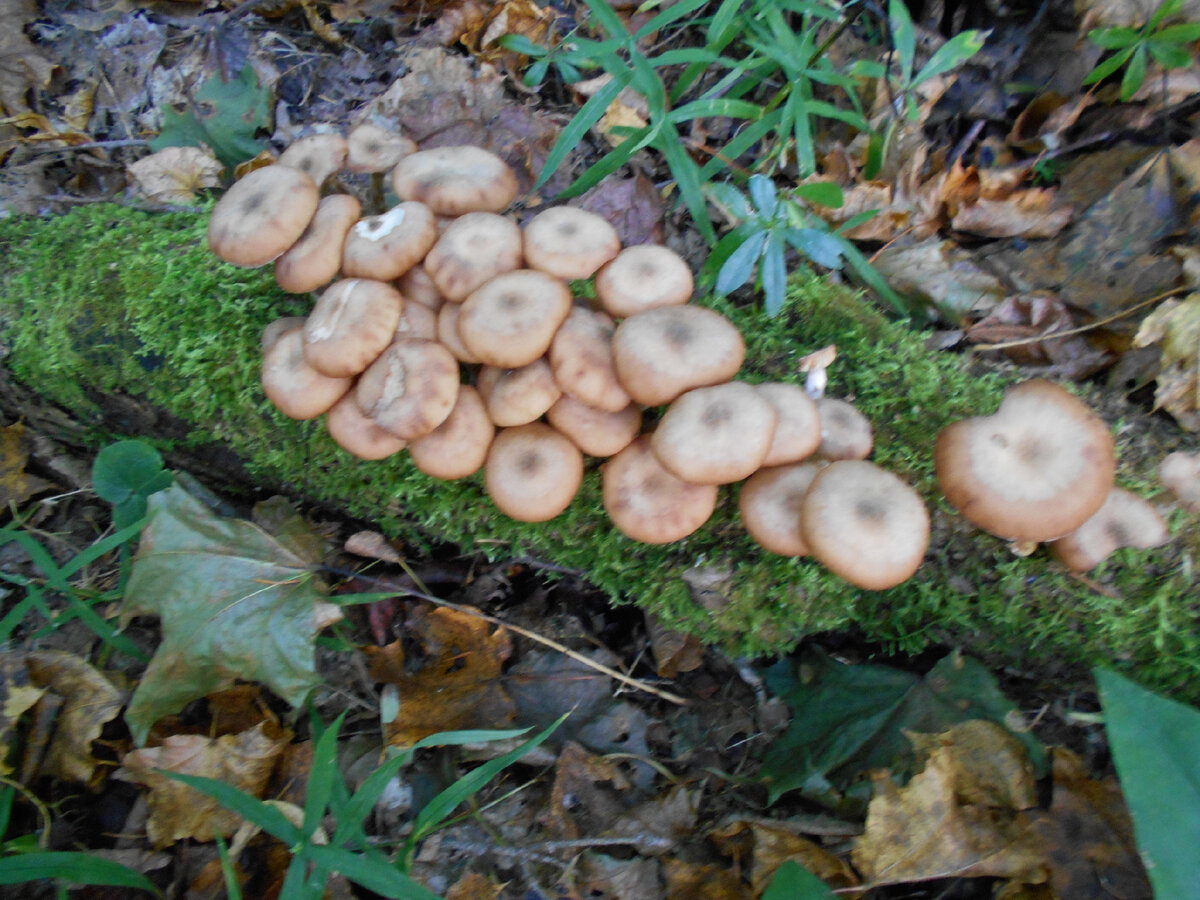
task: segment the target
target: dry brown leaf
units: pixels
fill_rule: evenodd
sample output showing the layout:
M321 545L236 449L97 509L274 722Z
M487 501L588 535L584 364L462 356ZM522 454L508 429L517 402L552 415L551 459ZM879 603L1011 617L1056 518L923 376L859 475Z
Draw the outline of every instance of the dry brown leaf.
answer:
M1033 802L1033 779L1023 745L997 724L967 722L936 737L925 768L901 789L886 772L875 775L875 795L869 805L865 831L851 854L857 870L873 885L911 882L944 877L1002 877L1037 883L1046 881L1045 856L1036 836L1018 813ZM986 798L1009 799L1013 804L993 807L972 801Z
M699 807L699 793L681 785L672 788L666 794L638 804L622 814L605 833L605 836L628 838L631 846L644 855L660 855L673 850L694 831L698 817Z
M56 66L39 52L25 35L24 27L41 15L33 0L0 0L0 19L5 25L0 31L0 112L9 117L29 110L27 98L31 89L43 90L47 88Z
M222 166L210 152L196 147L166 147L127 166L127 172L137 191L153 202L176 205L183 205L193 202L199 190L220 187Z
M84 783L93 789L98 789L100 779L96 770L101 762L92 755L92 742L99 738L105 725L120 713L125 699L124 694L88 662L72 654L58 651L42 651L29 654L26 660L33 683L53 692L62 698L52 738L39 770L41 774Z
M501 684L501 671L512 649L508 631L495 627L478 617L446 608L419 605L414 608L405 626L420 648L421 665L415 672L406 672L404 652L399 641L381 648L367 648L371 677L380 682L399 685L400 707L396 719L385 726L388 742L404 748L436 732L461 729L502 727L512 720L514 706Z
M0 508L7 509L10 504L19 505L35 495L52 486L48 481L27 473L25 469L28 463L29 448L23 423L18 422L8 426L0 427Z
M826 883L831 888L839 891L839 896L853 898L855 894L844 890L859 886L859 880L848 863L811 841L788 829L786 819L777 826L760 822L732 821L707 835L724 855L733 857L742 868L748 868L750 881L756 895L766 887L780 865L789 860L793 860Z
M505 887L504 883L497 884L485 876L475 873L467 873L446 891L445 900L496 900L501 894Z
M242 819L217 802L152 770L158 769L219 779L253 796L259 796L266 785L277 758L291 739L291 732L259 724L249 731L213 739L196 735L179 735L167 737L160 746L135 750L125 755L118 777L148 786L151 812L146 832L156 848L187 838L209 842L219 835L229 837L242 823Z
M544 8L529 0L502 0L486 7L484 15L462 31L460 39L470 51L484 61L501 65L513 78L514 83L520 84L519 72L526 60L524 56L501 47L497 42L506 34L521 35L533 43L544 45L554 19L554 13L548 8Z
M697 637L664 628L656 616L646 615L646 624L657 674L664 678L675 678L679 673L693 671L702 664L705 653L704 645Z
M12 754L12 747L21 741L14 733L18 722L24 713L34 706L47 691L30 683L30 674L21 653L0 653L0 776L8 776L14 769L7 761Z
M587 854L580 859L578 880L575 886L575 896L582 898L603 897L612 900L647 900L664 896L659 864L656 860L637 857L630 859L619 859L599 854Z
M624 795L632 786L616 764L590 753L577 743L569 740L564 746L557 761L551 799L541 821L552 839L574 840L584 835L598 834L612 825L628 807L628 801Z
M1143 322L1134 340L1134 346L1141 347L1160 344L1161 354L1155 396L1156 407L1166 409L1184 427L1192 431L1200 431L1200 293L1192 293L1182 300L1171 299L1163 302Z
M1081 33L1085 33L1090 29L1098 27L1125 26L1139 27L1147 22L1156 9L1161 5L1161 0L1075 0L1075 13L1082 18ZM1196 20L1200 17L1200 0L1184 0L1178 19Z
M1009 293L1000 280L978 265L971 254L952 241L932 238L910 246L886 248L877 255L874 261L876 267L897 292L918 298L939 308L953 321L958 321L964 313L986 313Z
M756 894L731 871L716 865L699 865L674 859L664 861L664 872L666 883L666 896L674 900L749 900Z
M993 308L989 314L966 331L966 338L974 344L986 344L1026 341L1014 346L1004 348L1002 352L1020 365L1053 366L1056 372L1072 379L1082 379L1110 365L1114 359L1112 353L1103 348L1093 346L1083 334L1054 338L1054 333L1074 327L1074 316L1059 297L1046 294L1012 295Z
M1071 220L1073 213L1070 207L1056 204L1053 189L1031 188L1013 194L1002 200L982 198L959 209L953 216L950 224L955 230L989 238L1019 237L1028 238L1048 238L1058 234Z
M649 243L661 243L663 238L662 222L665 209L663 197L648 178L640 174L629 178L607 177L580 197L578 201L579 207L602 216L617 230L622 246Z

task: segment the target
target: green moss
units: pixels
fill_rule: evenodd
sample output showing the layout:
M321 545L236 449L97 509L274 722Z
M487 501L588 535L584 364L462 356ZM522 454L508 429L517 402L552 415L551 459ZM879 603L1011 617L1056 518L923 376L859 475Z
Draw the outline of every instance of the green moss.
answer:
M258 385L259 332L273 317L305 313L307 304L276 289L269 270L244 271L216 262L204 247L205 219L194 214L149 215L116 207L91 207L57 219L0 221L0 247L7 261L0 279L0 336L10 351L6 364L19 379L96 426L97 444L115 435L119 428L99 420L96 397L121 393L143 398L191 426L182 437L147 436L166 448L220 444L237 454L261 482L380 523L381 528L419 545L445 540L492 556L528 555L583 572L599 587L737 654L779 653L814 631L858 627L865 638L911 653L937 642L958 644L997 663L1081 666L1104 659L1140 671L1143 681L1193 699L1200 695L1196 578L1189 565L1180 566L1182 540L1155 552L1124 552L1090 577L1103 587L1063 574L1043 556L1014 559L1001 542L964 527L935 490L930 450L936 431L954 419L994 411L1004 386L1001 377L967 373L954 356L927 352L922 336L888 320L847 291L814 278L795 280L783 313L773 319L714 300L703 301L733 318L748 340L747 379L794 379L797 358L830 342L840 348L831 392L851 396L877 428L877 461L912 480L935 512L932 556L910 582L879 594L854 589L810 561L778 557L759 550L736 523L736 488L725 489L716 515L698 534L668 547L637 546L615 531L602 513L595 466L568 512L544 525L516 524L494 511L478 476L455 483L436 482L415 471L405 455L381 462L356 461L331 443L319 424L282 419L265 403ZM1195 528L1182 515L1171 523L1176 532ZM1135 483L1148 477L1145 467L1122 475Z

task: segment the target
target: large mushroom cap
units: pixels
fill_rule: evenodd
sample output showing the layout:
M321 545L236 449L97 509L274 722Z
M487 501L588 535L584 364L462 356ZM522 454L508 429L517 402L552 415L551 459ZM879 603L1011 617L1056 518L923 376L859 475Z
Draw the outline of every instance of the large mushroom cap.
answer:
M537 422L501 430L494 439L486 460L485 483L488 494L501 511L518 522L541 522L554 518L566 509L578 490L583 477L583 455L570 440L547 425Z
M457 324L457 332L463 344L472 355L484 363L505 368L516 368L529 364L546 353L558 328L572 309L570 290L564 282L543 272L522 269L497 276L476 290L462 303Z
M743 526L755 541L769 551L780 555L803 556L810 552L803 536L802 515L803 501L812 482L821 467L815 463L794 463L761 469L744 482L739 495L738 506Z
M437 225L431 209L420 203L408 201L400 203L382 214L362 219L353 226L346 237L343 250L342 271L348 277L370 278L387 281L398 278L423 258L437 239Z
M738 381L692 390L673 401L661 420L651 439L652 449L664 467L683 480L703 484L727 484L748 477L760 467L770 447L777 418L776 409L752 386Z
M1150 503L1130 491L1113 487L1099 510L1074 531L1048 545L1052 554L1071 570L1081 572L1094 568L1116 550L1125 547L1147 549L1165 544L1169 537L1166 523Z
M347 152L346 167L348 171L358 173L371 173L384 172L392 168L403 158L416 151L416 144L410 139L370 123L363 123L352 130L347 138Z
M295 293L314 291L332 281L341 267L344 244L348 232L362 214L361 202L355 197L345 194L333 194L322 198L312 219L299 239L285 252L275 260L275 280L283 290Z
M665 544L684 538L696 531L711 517L717 501L718 489L717 485L701 485L684 482L664 468L651 450L649 437L643 436L636 439L619 453L605 462L602 468L603 505L615 527L630 539L650 544Z
M1115 469L1113 439L1104 421L1075 396L1045 380L1032 380L1009 388L995 415L964 420L947 426L936 439L934 458L938 480L949 502L976 526L1000 537L1020 541L1040 542L1058 538L1077 528L1101 507L1113 484Z
M209 247L220 259L241 267L262 266L278 257L298 240L313 217L319 202L319 190L310 177L300 170L288 166L272 165L252 171L230 187L213 209L207 231Z
M621 250L619 237L614 227L603 217L576 207L559 206L546 209L534 216L526 225L524 231L524 253L528 266L566 280L584 279L594 274L598 268L616 256Z
M834 573L855 585L871 590L881 590L901 583L915 572L923 559L929 540L929 516L920 495L896 475L864 460L834 461L819 472L810 485L801 508L803 537L814 557Z
M511 219L493 213L476 212L466 214L452 221L441 234L424 260L424 268L443 297L452 301L460 301L493 277L520 268L523 260L521 230Z
M455 404L459 387L458 363L446 348L435 342L403 338L392 343L361 376L356 387L356 398L361 409L381 427L405 440L414 440L431 432L448 417Z
M668 403L689 389L726 382L739 370L745 357L745 343L738 329L722 315L704 307L686 305L659 308L636 314L622 321L615 331L612 344L614 361L619 380L634 400L648 407Z
M455 405L448 418L432 432L412 442L409 447L411 458L418 469L428 475L444 480L455 480L471 475L483 466L495 433L495 428L486 411L483 401L475 388L468 385L461 385Z
M631 403L622 410L613 412L599 409L584 404L567 394L563 394L546 412L546 418L554 427L566 435L587 455L602 458L613 456L630 444L640 431L642 420L641 407Z
M392 175L393 187L397 196L405 200L416 200L424 203L439 215L454 216L476 211L499 212L512 202L518 191L516 176L511 169L500 157L480 147L461 145L419 151L406 156L397 163Z
M403 300L398 291L385 282L354 278L337 281L320 295L304 327L305 359L312 366L327 375L344 377L357 375L366 369L392 340L401 317Z
M605 312L620 319L656 307L686 304L690 298L694 287L694 279L690 268L680 255L666 246L655 244L643 244L626 248L596 273L595 284L596 296Z

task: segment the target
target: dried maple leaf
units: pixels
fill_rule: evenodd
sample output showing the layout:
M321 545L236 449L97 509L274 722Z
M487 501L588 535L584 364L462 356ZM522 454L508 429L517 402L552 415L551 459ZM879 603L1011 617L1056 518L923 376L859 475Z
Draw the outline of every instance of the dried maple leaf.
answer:
M155 202L169 204L182 205L194 201L197 192L204 189L220 187L221 163L207 151L196 147L166 147L127 166L127 172L140 194Z

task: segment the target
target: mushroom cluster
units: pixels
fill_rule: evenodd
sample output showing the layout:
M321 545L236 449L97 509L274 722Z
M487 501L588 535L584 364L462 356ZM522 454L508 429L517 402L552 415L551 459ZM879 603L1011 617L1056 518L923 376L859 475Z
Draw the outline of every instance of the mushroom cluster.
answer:
M319 293L308 317L273 321L263 335L262 389L279 411L298 420L322 417L334 441L363 459L382 459L407 448L417 468L437 479L460 479L483 469L485 488L498 509L520 522L548 521L567 509L582 482L585 455L607 459L601 468L603 504L615 527L632 539L657 545L683 539L705 524L715 510L720 486L745 481L738 506L749 534L772 553L813 556L856 585L878 590L902 582L918 568L928 544L929 516L917 493L895 476L863 460L871 451L871 424L846 401L814 397L790 382L751 384L734 379L745 358L745 342L735 325L714 310L691 304L692 271L679 255L662 245L623 246L606 219L573 206L547 207L521 226L503 213L517 195L517 179L501 158L471 145L418 151L375 129L364 138L357 129L347 138L317 134L290 147L275 164L249 172L216 205L209 226L209 245L220 258L239 266L275 265L276 280L286 291ZM366 217L358 198L322 188L341 170L389 173L397 205ZM574 296L569 282L594 278L595 302ZM643 435L643 414L647 407L666 407L655 429Z

